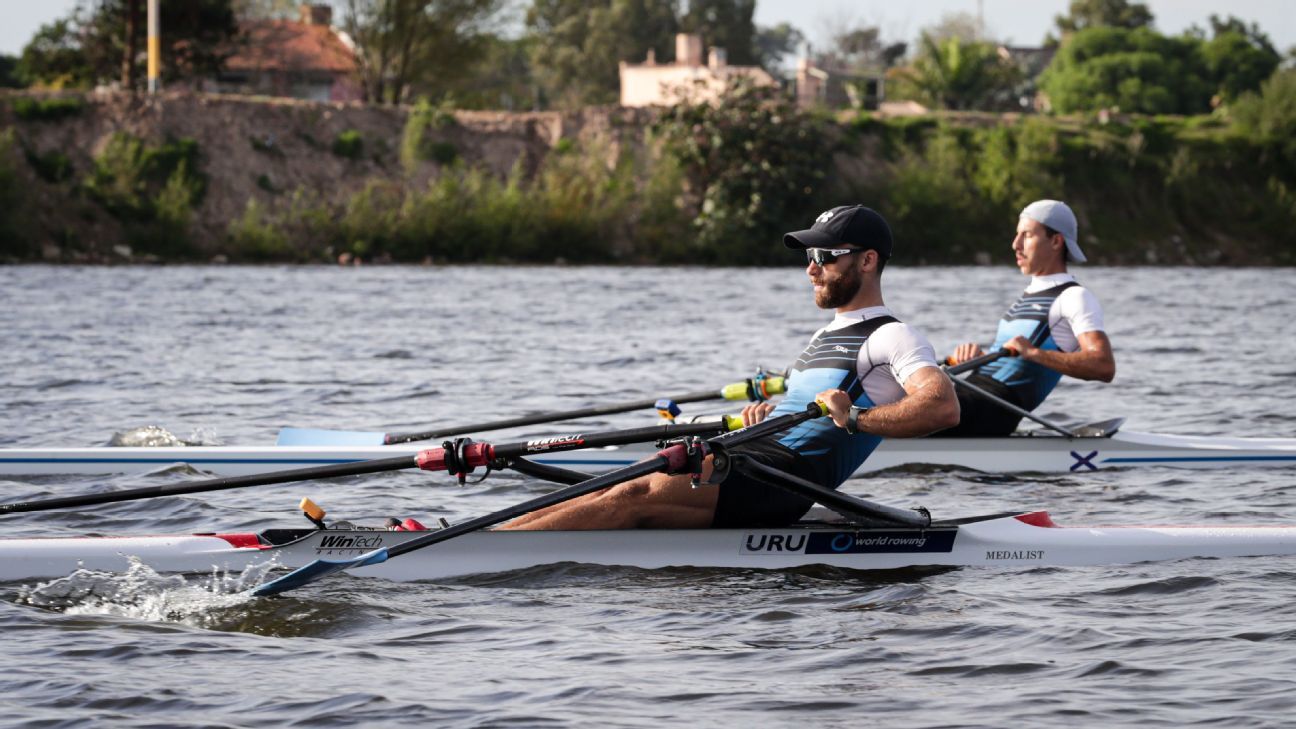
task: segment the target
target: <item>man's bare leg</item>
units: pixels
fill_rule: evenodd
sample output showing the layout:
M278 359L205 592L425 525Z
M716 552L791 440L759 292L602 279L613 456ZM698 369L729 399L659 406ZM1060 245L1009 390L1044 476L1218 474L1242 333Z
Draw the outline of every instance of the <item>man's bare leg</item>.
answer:
M695 490L688 475L670 476L655 474L637 479L520 517L504 525L499 529L556 530L654 528L704 528L711 526L718 496L718 487L704 484ZM702 474L704 478L710 474L709 459Z

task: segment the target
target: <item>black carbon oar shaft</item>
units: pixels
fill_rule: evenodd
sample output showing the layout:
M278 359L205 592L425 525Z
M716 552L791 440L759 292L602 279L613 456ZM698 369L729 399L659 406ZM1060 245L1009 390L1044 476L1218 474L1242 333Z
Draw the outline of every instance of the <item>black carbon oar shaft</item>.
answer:
M404 434L389 434L384 437L385 444L395 444L440 438L469 433L548 423L550 422L626 412L654 407L657 399L639 401L567 411L540 414L476 424ZM672 398L677 403L689 403L721 399L720 391L713 390L690 393Z
M319 478L339 477L413 468L419 467L413 454L399 457L355 462L330 466L288 470L264 474L222 478L184 484L166 484L118 491L13 503L0 505L0 514L40 511L134 500L163 496L180 495L261 485L268 485Z

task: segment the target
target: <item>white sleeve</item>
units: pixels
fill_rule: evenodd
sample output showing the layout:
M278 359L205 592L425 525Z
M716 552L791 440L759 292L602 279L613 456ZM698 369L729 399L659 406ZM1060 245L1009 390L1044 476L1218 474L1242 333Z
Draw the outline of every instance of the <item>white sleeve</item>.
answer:
M1077 336L1084 333L1094 331L1104 331L1103 310L1095 295L1085 287L1072 287L1062 292L1055 301L1055 309L1056 319L1064 320L1069 323L1072 333Z
M905 323L898 322L881 326L869 339L870 350L876 353L877 360L888 362L895 380L901 385L918 370L927 367L937 367L934 349L927 339L922 333Z

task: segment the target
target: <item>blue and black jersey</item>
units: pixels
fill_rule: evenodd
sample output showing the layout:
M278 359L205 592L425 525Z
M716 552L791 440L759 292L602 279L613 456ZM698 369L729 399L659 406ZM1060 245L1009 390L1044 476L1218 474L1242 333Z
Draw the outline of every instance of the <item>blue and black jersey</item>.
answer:
M865 391L862 378L869 373L860 373L858 365L860 352L870 336L883 325L898 322L893 316L881 316L832 330L821 330L810 342L797 360L787 378L787 394L771 416L804 411L820 392L829 389L843 389L857 406L871 408L874 404ZM865 433L851 434L835 425L830 419L821 418L796 425L778 438L777 442L803 455L814 465L820 476L820 482L830 488L836 488L861 465L881 441L881 437Z
M1049 316L1053 303L1062 292L1079 284L1073 280L1045 290L1025 293L1011 306L1000 322L991 352L1000 349L1016 336L1023 336L1037 348L1054 351L1060 350L1053 338L1049 323ZM1038 364L1015 357L1005 357L978 368L977 372L1004 384L1012 394L1018 405L1027 410L1032 410L1042 403L1061 378L1061 373Z

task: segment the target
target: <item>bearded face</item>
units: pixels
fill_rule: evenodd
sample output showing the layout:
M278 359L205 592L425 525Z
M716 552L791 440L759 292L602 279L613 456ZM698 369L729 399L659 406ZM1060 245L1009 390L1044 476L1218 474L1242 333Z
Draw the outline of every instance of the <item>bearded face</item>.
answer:
M817 268L817 275L811 273L811 280L814 285L814 296L816 305L823 309L836 309L846 305L854 298L862 283L862 275L854 261L841 260L833 264Z

